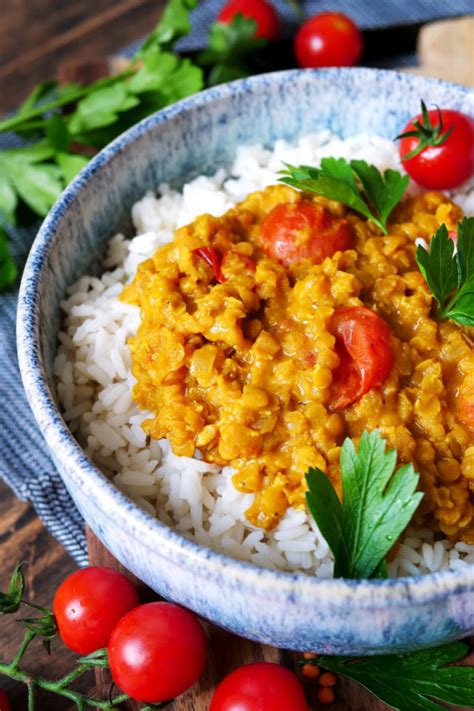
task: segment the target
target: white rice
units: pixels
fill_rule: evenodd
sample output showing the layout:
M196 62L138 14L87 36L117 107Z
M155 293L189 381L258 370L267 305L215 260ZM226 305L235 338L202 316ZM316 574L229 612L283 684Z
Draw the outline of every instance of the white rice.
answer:
M150 415L137 409L130 396L134 381L127 341L136 332L140 317L138 308L120 302L118 298L123 286L133 278L138 264L153 254L157 248L171 240L175 229L188 223L204 212L219 216L253 191L275 183L283 163L318 165L322 157L330 155L348 159L361 158L382 168L400 169L397 149L393 142L379 137L360 136L343 140L325 131L303 137L293 146L279 140L271 151L257 145L241 147L230 171L218 170L214 176L201 176L184 186L182 193L172 190L166 185L159 186L158 197L150 192L132 207L132 216L138 235L129 241L119 234L110 241L102 278L84 276L68 290L68 298L60 304L65 314L64 329L59 335L60 344L54 366L58 395L64 411L64 418L90 457L137 505L200 544L267 568L305 572L323 578L333 576L333 561L327 545L308 512L290 509L270 534L251 526L245 517L245 511L252 503L254 495L239 493L232 484L230 467L223 468L195 459L174 456L167 441L153 441L145 436L140 424ZM474 545L436 540L430 530L407 531L395 560L389 566L390 576L416 575L474 565ZM453 196L468 215L474 213L474 190L472 184Z

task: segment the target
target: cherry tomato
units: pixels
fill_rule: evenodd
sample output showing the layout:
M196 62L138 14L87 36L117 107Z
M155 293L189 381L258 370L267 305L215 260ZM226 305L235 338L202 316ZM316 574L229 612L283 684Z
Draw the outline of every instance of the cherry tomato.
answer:
M393 356L390 341L390 329L387 323L376 313L365 307L344 307L336 310L332 318L332 327L336 336L335 350L341 361L334 371L331 389L331 408L335 410L342 409L355 402L371 389L384 381L392 368Z
M128 612L139 604L138 595L133 585L123 574L106 567L88 567L75 572L66 578L56 592L53 604L53 609L61 638L66 645L75 652L84 655L107 646L112 631L119 620Z
M291 263L303 259L310 259L315 263L321 263L326 257L330 257L337 251L343 251L350 248L352 242L351 229L346 219L334 219L322 206L305 201L298 203L286 203L278 205L266 215L260 226L263 249L267 254L288 267Z
M213 271L216 279L219 283L224 283L225 278L221 270L221 256L215 248L208 246L193 249L193 253L207 263Z
M268 1L264 0L229 0L220 11L217 19L221 22L226 23L230 23L236 14L241 14L246 17L253 19L257 24L256 37L264 38L271 40L278 38L280 31L280 25L278 15L276 11Z
M399 146L399 151L403 166L409 175L418 183L427 188L437 190L455 188L468 179L474 172L474 120L468 116L457 111L446 109L435 109L427 112L432 129L433 136L432 140L439 145L427 145L417 154L409 158L405 158L419 146L419 137L415 135L402 137ZM414 122L425 125L425 117L421 114L412 119L406 126L402 135L408 132L418 132ZM452 132L440 143L439 138L446 135L447 131ZM441 130L439 130L440 118L442 123Z
M1 689L0 690L0 711L12 711L8 698L5 692Z
M312 17L303 23L295 36L294 45L294 51L299 66L306 68L313 68L333 66L351 66L357 63L362 53L363 47L362 35L352 20L344 14L336 12L323 12Z
M308 708L302 686L295 674L281 665L270 663L255 663L240 668L228 675L217 688L210 705L209 711L291 711L308 711Z
M131 611L118 623L111 636L108 648L109 663L113 679L120 689L136 700L156 703L169 700L183 693L198 680L204 669L207 657L206 638L202 627L195 615L178 605L162 602L153 602L138 607Z

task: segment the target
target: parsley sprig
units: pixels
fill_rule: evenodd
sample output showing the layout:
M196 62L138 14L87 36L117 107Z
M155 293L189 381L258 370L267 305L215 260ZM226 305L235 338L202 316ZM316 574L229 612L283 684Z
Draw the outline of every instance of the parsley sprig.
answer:
M246 17L238 12L230 23L216 22L211 25L209 36L209 47L199 54L198 60L201 65L210 68L207 82L211 86L236 79L252 73L247 60L250 54L263 48L267 43L266 39L256 37L257 23L251 18Z
M470 648L464 643L452 643L437 648L415 652L410 654L384 655L367 658L335 657L324 656L317 659L317 664L327 669L353 679L377 696L389 706L400 711L445 711L446 707L437 701L472 709L474 705L474 668L470 666L446 666L465 658Z
M414 157L422 152L427 146L439 146L444 143L451 133L454 127L452 126L446 130L444 130L442 114L437 106L438 119L438 123L435 127L431 120L425 103L421 99L421 120L417 120L413 121L414 129L405 132L397 136L395 140L411 137L415 137L419 139L416 147L411 151L402 157L404 161Z
M385 557L408 524L420 502L423 494L416 491L419 477L411 464L404 465L395 472L397 454L395 450L385 451L386 443L377 431L362 434L357 453L352 441L348 438L343 443L340 456L343 496L341 503L330 479L319 469L310 469L306 476L308 485L307 500L309 508L317 525L328 544L335 558L334 577L355 578L386 577Z
M469 326L474 326L474 217L465 218L457 226L457 248L456 253L454 242L450 237L445 225L441 226L431 240L429 251L419 244L416 254L416 259L419 267L439 306L439 315L441 319L450 319L462 325Z
M203 70L188 59L183 59L172 51L175 41L190 31L189 13L196 5L196 0L169 0L160 22L138 51L127 70L115 76L99 80L88 86L73 84L60 85L54 81L46 81L37 86L14 115L0 122L0 133L13 132L19 137L29 141L29 145L0 151L0 228L16 225L25 205L37 216L44 217L65 187L82 167L86 165L91 155L140 119L203 88ZM0 288L4 288L15 279L16 270L8 248L7 234L4 228L0 233Z
M191 31L190 13L197 6L197 0L168 0L161 20L139 49L124 72L112 77L101 79L88 86L74 84L60 85L54 81L46 81L36 87L14 115L0 122L0 132L15 132L19 138L28 140L29 144L20 148L0 150L0 229L18 224L25 205L37 216L44 217L65 187L88 161L92 155L133 124L156 111L204 88L206 71L208 85L247 75L251 71L247 63L247 56L252 56L265 42L254 37L256 22L237 15L230 24L214 23L210 28L209 50L193 61L174 52L175 42ZM14 281L17 271L9 251L7 232L4 228L0 233L0 290Z
M17 268L9 249L8 238L6 233L0 226L0 290L4 289L14 282L17 274Z
M343 495L341 503L329 478L319 469L310 469L307 475L308 488L307 499L310 510L335 559L335 577L362 578L386 577L385 557L409 522L423 495L415 491L419 478L411 465L402 466L396 471L396 451L385 451L385 442L377 431L362 434L357 453L351 439L346 439L341 449L341 468ZM409 654L379 655L368 658L322 656L305 664L312 663L355 680L388 705L399 711L440 711L447 708L436 701L469 708L474 708L474 668L464 666L448 666L464 658L470 650L464 643L451 643L435 649L419 651Z
M388 234L387 222L391 213L403 196L409 183L409 177L391 169L386 169L383 174L374 166L362 160L352 160L348 162L342 158L329 157L322 159L320 168L305 166L296 167L288 164L281 172L281 181L305 192L311 192L341 202L373 222L384 234Z

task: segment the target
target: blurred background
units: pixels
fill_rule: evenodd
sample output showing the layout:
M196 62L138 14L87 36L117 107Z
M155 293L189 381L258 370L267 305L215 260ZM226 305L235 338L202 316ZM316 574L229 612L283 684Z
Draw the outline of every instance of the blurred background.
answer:
M0 26L0 114L14 109L31 88L41 80L66 74L68 79L81 64L82 79L87 71L98 72L106 57L118 54L135 43L155 26L165 2L161 0L3 0ZM282 22L281 49L275 53L285 65L292 65L291 40L299 21L295 6L301 5L305 16L328 9L345 12L364 30L366 49L361 62L377 66L415 65L421 60L416 55L417 40L422 26L431 21L470 14L474 8L472 0L339 0L311 0L301 3L282 0L273 0ZM462 83L471 83L474 72L474 32L471 24L470 29L464 31L463 40L442 28L430 43L430 51L441 53L440 65L435 75L445 72L459 76ZM181 45L182 51L192 51L205 45L207 29L225 3L221 0L202 0L194 14L192 36ZM463 59L458 67L453 67L459 54ZM95 68L89 66L92 60Z

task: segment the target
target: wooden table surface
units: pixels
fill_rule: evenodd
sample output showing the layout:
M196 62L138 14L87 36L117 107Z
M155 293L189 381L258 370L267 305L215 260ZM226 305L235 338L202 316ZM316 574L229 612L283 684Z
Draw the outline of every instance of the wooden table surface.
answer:
M165 0L2 0L0 26L0 113L14 109L31 89L39 82L55 76L59 65L66 62L103 57L116 52L149 32L156 23Z
M2 0L0 20L0 115L15 108L38 82L55 77L59 66L97 57L101 58L114 53L148 33L157 22L165 0ZM28 563L25 571L33 599L39 605L50 606L56 584L76 568L71 558L46 530L31 505L19 502L0 480L0 590L4 587L10 573L19 557ZM74 655L63 649L55 658L53 670L47 655L40 652L36 655L34 646L26 659L30 667L40 674L60 676L70 670ZM11 657L18 643L17 624L11 617L1 621L0 636L0 655L5 661ZM21 685L13 684L2 678L0 683L8 692L14 711L26 710L26 696ZM43 696L39 704L40 711L66 711L65 701L57 697ZM94 678L91 674L79 682L78 690L92 693L95 688Z
M24 560L26 564L24 570L28 588L28 596L31 601L41 606L50 607L55 588L59 582L77 567L66 551L47 531L30 504L20 502L0 479L0 589L5 590L11 572L19 560ZM54 654L54 667L39 643L35 643L25 658L25 663L38 674L50 677L53 673L58 678L72 669L74 656L61 644L59 654ZM18 646L21 634L15 621L15 615L0 618L0 656L3 661L11 660ZM5 689L10 699L13 711L22 711L27 708L25 691L23 686L0 676L0 686ZM65 711L70 707L59 697L42 695L37 706L42 711ZM84 693L93 693L95 686L93 673L80 680L77 688Z
M56 75L58 64L83 59L87 50L87 58L103 57L116 51L147 33L156 22L163 2L156 0L3 0L0 30L0 114L14 108L37 82ZM18 501L0 480L0 590L5 587L9 574L20 557L27 562L25 572L32 600L39 605L50 606L55 587L66 576L77 568L70 557L46 530L31 505ZM36 654L34 646L26 659L30 668L39 674L60 676L70 670L74 656L61 646L61 652L54 655L54 668L44 652ZM6 660L12 657L19 641L17 625L11 617L1 621L0 638L1 657ZM26 696L22 686L2 678L0 682L11 699L13 711L26 710ZM41 711L64 711L70 707L63 699L51 696L42 696L39 705ZM86 693L95 693L95 678L90 674L79 681L77 688ZM223 637L216 637L213 643L223 651L220 663L226 663L226 633L222 633ZM277 660L278 651L267 648L262 653L265 658ZM351 704L350 711L364 711L368 708L362 695L356 709ZM254 651L249 642L249 659L253 659ZM185 708L196 711L192 704ZM339 692L344 692L344 682ZM337 709L345 707L339 703Z

